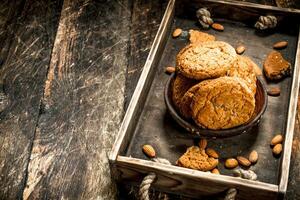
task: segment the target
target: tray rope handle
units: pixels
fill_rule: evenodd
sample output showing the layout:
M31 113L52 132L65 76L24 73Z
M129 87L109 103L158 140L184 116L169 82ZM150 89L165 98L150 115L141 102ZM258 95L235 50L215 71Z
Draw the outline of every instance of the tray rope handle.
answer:
M270 29L271 28L275 28L277 24L277 19L276 17L271 15L266 15L268 16L260 16L258 20L255 24L254 27L260 30ZM203 28L208 29L210 25L212 25L214 22L212 18L211 19L211 14L209 10L207 8L203 7L204 8L201 8L196 11L196 15L198 19L199 22Z
M151 186L151 184L155 181L156 177L156 174L152 172L149 173L149 174L144 177L141 183L139 188L139 192L140 200L150 200L149 194L149 190ZM237 176L246 179L253 180L257 180L257 176L255 172L251 170L249 170L237 169L233 171L235 176ZM233 188L231 188L227 190L224 200L235 200L238 192L237 189ZM168 165L171 165L170 161L166 160L168 159L160 158L153 158L152 161ZM168 196L165 194L163 194L162 197L163 200L168 200Z
M150 200L149 194L149 190L152 184L156 178L156 174L152 172L145 176L141 183L139 188L139 192L140 200ZM154 159L150 159L155 162L164 164L169 165L171 165L170 161L166 159L162 158L152 158ZM165 194L161 196L163 200L167 200L168 198L169 197Z

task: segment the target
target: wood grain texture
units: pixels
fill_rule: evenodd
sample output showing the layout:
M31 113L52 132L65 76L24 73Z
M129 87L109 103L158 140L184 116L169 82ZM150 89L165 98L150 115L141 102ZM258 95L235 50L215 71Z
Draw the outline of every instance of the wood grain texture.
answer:
M26 171L29 160L35 129L39 114L40 101L42 96L43 86L46 76L52 48L58 22L60 10L60 6L59 1L41 0L43 1L26 0L28 1L2 1L0 10L1 14L0 33L1 44L0 45L0 55L2 62L0 69L0 108L0 142L1 146L0 151L0 199L17 199L21 197L25 182L26 176Z
M127 71L126 79L125 96L125 109L127 108L133 93L136 86L141 73L155 36L158 29L166 7L167 0L160 0L150 1L138 0L136 1L132 1L130 37L130 57L128 66Z
M127 1L98 1L64 0L59 26L56 37L42 101L43 107L39 120L28 170L28 182L23 194L23 199L115 199L116 190L110 176L107 154L111 147L123 113L125 77L127 63L129 28L130 12Z
M292 149L291 163L290 167L288 187L286 197L285 199L288 200L296 199L300 199L300 192L299 188L300 188L299 184L300 180L300 131L300 111L299 113L300 105L300 99L298 96L298 103L296 119L295 125L293 142Z

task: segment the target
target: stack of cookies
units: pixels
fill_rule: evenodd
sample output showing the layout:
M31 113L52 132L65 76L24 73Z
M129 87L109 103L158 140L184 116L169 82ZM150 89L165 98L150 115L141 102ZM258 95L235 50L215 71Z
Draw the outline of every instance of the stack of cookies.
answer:
M193 42L180 51L176 58L176 77L173 83L172 90L172 99L176 108L184 118L193 120L200 127L213 130L226 129L234 127L247 123L254 114L255 108L256 76L254 71L255 63L248 57L237 55L234 48L227 43L220 41L214 41L214 37L207 37L207 41Z

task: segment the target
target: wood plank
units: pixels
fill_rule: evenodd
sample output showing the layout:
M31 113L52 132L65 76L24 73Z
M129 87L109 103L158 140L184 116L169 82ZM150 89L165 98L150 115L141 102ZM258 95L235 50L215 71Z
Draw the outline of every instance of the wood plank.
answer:
M166 8L167 0L154 1L150 1L136 0L138 1L133 1L132 10L131 24L130 35L130 57L128 66L127 71L126 79L125 96L125 110L128 106L142 71L153 41L159 27L162 18Z
M1 15L0 36L1 42L0 47L2 64L0 70L0 78L1 90L0 131L0 142L1 146L0 151L0 199L17 199L21 198L26 178L26 171L28 164L37 121L39 114L40 101L43 94L43 84L46 76L57 25L61 6L59 1L42 0L40 1L29 0L25 1L7 1L1 2Z
M290 169L288 187L285 200L296 199L300 199L300 188L299 184L300 176L300 130L300 97L298 97L298 105L296 119L294 131L294 135L292 147L292 152Z
M43 108L39 121L28 170L28 177L27 186L23 194L23 199L114 199L116 192L115 187L110 178L107 154L111 147L123 113L125 77L127 64L130 13L128 1L99 1L65 0L63 6L60 22L55 42L44 92Z

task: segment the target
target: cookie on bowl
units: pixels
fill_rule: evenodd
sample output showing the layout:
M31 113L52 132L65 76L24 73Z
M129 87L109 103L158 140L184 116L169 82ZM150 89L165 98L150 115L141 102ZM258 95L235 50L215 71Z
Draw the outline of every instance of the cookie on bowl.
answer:
M221 77L216 79L202 81L197 85L199 88L193 97L191 105L192 117L199 126L214 130L225 129L232 128L244 124L250 120L255 110L255 98L252 92L248 87L243 79L235 77Z
M173 103L178 111L179 110L180 110L181 105L181 101L183 97L186 92L187 91L194 85L198 83L198 81L196 80L191 79L187 78L179 73L177 73L174 81L172 87L172 99Z
M179 53L176 58L176 66L179 72L185 76L192 79L201 80L220 77L226 75L227 72L230 66L236 61L237 57L235 50L232 46L227 43L220 41L210 41L206 42L191 44L182 49Z
M209 171L215 168L218 164L218 159L213 158L208 156L205 151L205 150L200 148L197 146L191 146L193 147L189 147L185 153L178 159L176 164L179 166L187 168L194 169L202 171Z
M252 92L254 96L256 92L256 75L254 70L255 64L249 57L244 56L240 56L238 55L237 57L237 61L230 67L227 73L228 76L233 77L237 77L242 79L245 80L246 84Z
M179 110L182 116L187 119L191 119L192 117L191 104L193 97L199 88L198 84L195 85L188 89L189 90L185 92L179 104Z

